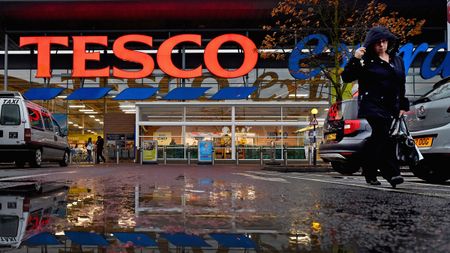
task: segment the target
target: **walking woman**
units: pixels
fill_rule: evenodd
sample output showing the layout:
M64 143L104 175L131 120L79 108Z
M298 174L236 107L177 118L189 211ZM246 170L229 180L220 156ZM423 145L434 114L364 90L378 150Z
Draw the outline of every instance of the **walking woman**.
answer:
M92 158L92 151L94 148L94 146L92 142L92 138L89 137L86 145L87 155L86 161L89 163L93 161Z
M409 110L409 102L405 95L405 69L402 59L396 55L398 47L397 38L385 27L379 26L370 29L366 36L363 46L357 49L345 68L341 75L344 82L351 82L358 79L359 94L358 98L359 104L358 116L361 118L366 118L372 129L372 134L367 143L364 157L363 172L367 183L373 185L378 185L382 184L377 180L377 170L380 169L382 176L391 184L393 188L404 181L400 174L399 165L395 153L395 145L393 141L389 136L389 132L393 119L399 117Z

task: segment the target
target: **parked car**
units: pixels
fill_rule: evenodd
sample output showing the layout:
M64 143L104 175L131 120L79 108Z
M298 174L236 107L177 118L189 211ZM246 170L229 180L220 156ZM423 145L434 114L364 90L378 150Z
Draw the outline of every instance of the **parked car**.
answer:
M429 182L443 182L450 179L450 168L448 165L450 162L450 76L435 84L432 90L421 97L413 103L407 116L407 125L416 143L424 158L419 164L410 167L415 176Z
M27 161L31 167L39 167L43 161L49 161L58 162L62 166L67 166L69 161L69 147L66 133L64 133L50 112L45 108L24 99L20 93L16 92L0 92L0 162L15 162L16 166L23 167Z
M329 108L328 114L324 123L324 140L319 147L319 156L326 162L330 162L334 170L342 174L351 174L359 171L361 166L362 152L364 146L371 134L371 129L366 119L358 118L358 102L356 98L335 103Z

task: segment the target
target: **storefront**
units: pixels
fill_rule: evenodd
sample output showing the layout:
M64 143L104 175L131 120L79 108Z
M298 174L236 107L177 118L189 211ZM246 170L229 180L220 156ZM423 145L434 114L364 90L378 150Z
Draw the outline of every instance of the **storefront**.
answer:
M284 159L283 148L288 148L287 159L292 160L302 160L306 159L307 148L311 143L309 131L299 131L309 125L311 117L310 112L311 108L317 108L320 112L318 121L321 126L329 103L325 101L315 102L274 102L229 101L225 102L169 102L136 103L136 142L138 147L142 147L142 142L148 140L156 140L159 147L159 159L163 158L165 151L168 160L182 160L187 159L190 151L192 160L197 158L197 148L199 141L209 141L213 142L215 160L259 160L261 148L264 154L264 159L271 159L270 151L275 148L275 159Z

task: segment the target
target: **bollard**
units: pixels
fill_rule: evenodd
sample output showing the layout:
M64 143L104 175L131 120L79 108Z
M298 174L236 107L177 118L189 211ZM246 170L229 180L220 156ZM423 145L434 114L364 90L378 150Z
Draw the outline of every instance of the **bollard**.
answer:
M283 154L284 162L284 166L287 166L288 165L287 152L288 154L287 149L287 148L284 144L283 149Z
M216 149L212 148L212 164L214 167L215 163L215 150Z
M138 147L138 150L140 158L139 157L140 161L140 165L144 164L143 163L143 149L142 149Z
M264 162L263 159L264 161L263 156L263 150L261 146L259 149L260 153L259 151L260 155L260 166L263 166Z
M166 146L163 146L163 155L164 163L166 166L167 162L167 157Z
M191 165L191 151L189 145L187 148L187 156L188 154L187 159L188 165Z
M239 166L239 152L240 154L238 147L236 150L236 166Z
M69 164L72 164L72 156L73 156L72 152L69 152Z
M117 148L116 151L116 164L119 164L119 148Z

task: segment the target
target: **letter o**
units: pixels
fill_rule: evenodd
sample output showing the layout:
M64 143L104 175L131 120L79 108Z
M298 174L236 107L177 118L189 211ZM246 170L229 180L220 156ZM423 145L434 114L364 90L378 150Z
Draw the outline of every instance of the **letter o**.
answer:
M258 58L258 54L257 49L254 43L248 38L242 35L236 34L225 34L215 38L209 42L205 49L204 58L205 64L208 70L214 75L224 78L234 78L242 76L250 72L255 66L257 62ZM220 64L218 60L218 49L226 42L234 42L240 45L244 52L244 60L242 64L238 69L231 71L224 69Z

